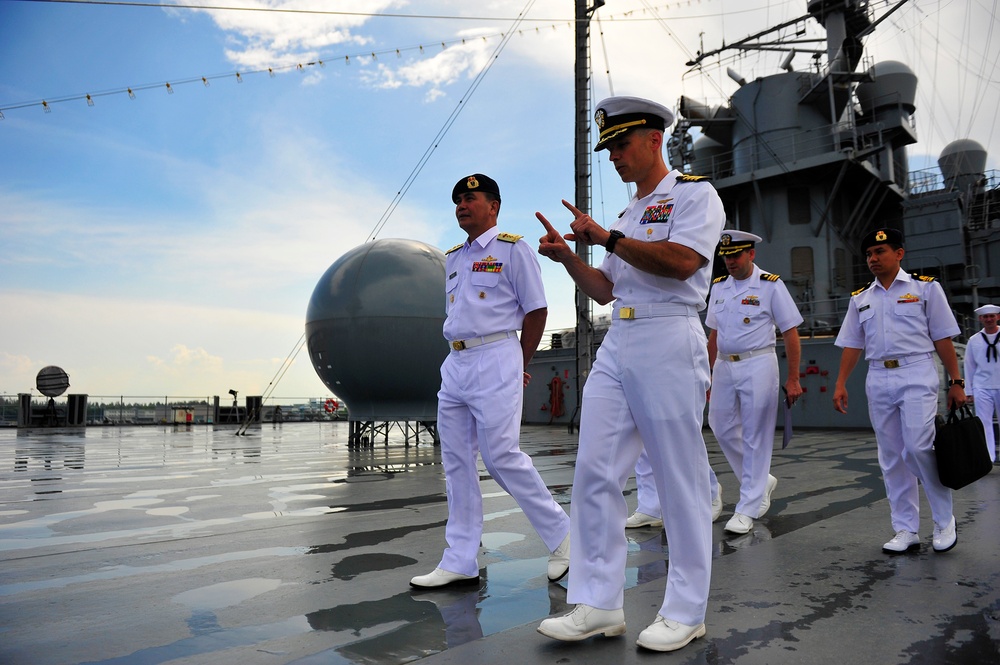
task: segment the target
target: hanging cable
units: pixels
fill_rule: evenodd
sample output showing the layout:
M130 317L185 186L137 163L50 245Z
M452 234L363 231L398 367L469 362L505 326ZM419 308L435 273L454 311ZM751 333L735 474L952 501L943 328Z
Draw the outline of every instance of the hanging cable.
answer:
M407 177L402 187L396 194L378 220L366 242L373 241L381 231L396 208L439 145L466 105L512 37L526 14L534 4L535 0L530 0L515 20L491 55L487 63L476 76L464 95L460 99L413 169Z
M299 339L272 378L262 396L260 404L252 410L248 409L246 416L242 424L237 429L235 436L244 436L251 423L256 421L258 415L261 411L265 402L271 397L281 379L292 365L295 359L305 344L305 333L303 332Z

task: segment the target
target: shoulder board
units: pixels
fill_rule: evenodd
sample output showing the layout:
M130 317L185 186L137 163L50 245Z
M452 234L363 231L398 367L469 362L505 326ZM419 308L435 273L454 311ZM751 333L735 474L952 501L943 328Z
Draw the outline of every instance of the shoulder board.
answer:
M715 284L720 283L728 279L729 275L725 275L714 279L712 283Z
M936 280L936 278L931 276L919 275L921 274L915 273L911 273L911 277L919 281L926 282L932 282Z
M852 297L860 294L864 291L868 289L873 283L873 281L866 284L862 287L851 293Z
M780 275L776 274L766 273L761 273L761 279L767 281L772 282L776 282L780 280Z
M464 243L459 243L461 244L456 245L445 252L446 255L451 253L460 249L464 246Z
M694 182L707 181L710 179L706 176L701 176L682 174L676 177L676 181L681 183L686 182Z
M522 235L513 234L504 232L497 235L497 239L501 241L511 243L515 243L523 237Z

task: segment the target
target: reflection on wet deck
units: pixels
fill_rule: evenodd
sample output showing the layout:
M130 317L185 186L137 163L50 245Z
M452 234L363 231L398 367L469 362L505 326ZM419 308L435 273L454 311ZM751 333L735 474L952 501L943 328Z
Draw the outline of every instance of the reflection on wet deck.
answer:
M482 471L485 519L479 585L440 591L411 590L407 580L434 567L440 556L447 510L440 458L432 444L349 447L347 422L269 425L234 437L235 427L114 427L56 431L0 429L0 663L39 665L73 663L386 663L637 662L634 637L656 614L670 551L660 530L628 531L627 637L563 646L534 633L539 619L567 609L564 586L545 580L547 552L514 502ZM721 530L736 498L736 483L708 432L710 457L723 485L727 509L715 530L715 561L706 639L664 659L679 663L799 662L999 663L1000 553L994 525L1000 515L999 473L955 494L960 546L946 555L934 555L928 544L915 556L888 558L879 549L892 533L870 432L799 432L790 448L775 453L773 471L780 480L770 513L746 536L728 537ZM559 503L569 508L576 439L562 428L534 426L523 429L523 444ZM855 660L843 652L845 638L866 656Z

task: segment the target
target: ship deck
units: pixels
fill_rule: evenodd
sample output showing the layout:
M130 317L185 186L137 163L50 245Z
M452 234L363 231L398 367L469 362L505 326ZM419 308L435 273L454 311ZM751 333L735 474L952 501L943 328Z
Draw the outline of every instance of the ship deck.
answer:
M342 423L265 425L238 437L231 426L96 427L74 430L0 430L0 663L42 665L89 663L379 664L642 663L728 664L789 663L967 664L1000 662L1000 472L954 494L960 541L950 553L931 551L929 510L922 496L922 546L919 553L889 558L879 548L892 534L872 433L865 430L799 430L788 449L775 451L772 472L780 479L770 511L747 536L729 537L722 530L736 498L736 483L708 429L709 456L723 486L726 509L714 528L715 550L706 637L673 654L650 654L635 647L636 636L654 617L662 596L669 549L660 530L628 530L626 636L565 644L545 639L534 630L541 618L568 610L564 583L546 583L546 550L515 503L483 470L481 483L486 513L479 586L437 591L410 590L409 577L432 570L441 555L447 511L440 455L429 442L405 446L399 440L360 449L347 446L348 426ZM569 510L577 437L564 427L524 426L521 441L557 500ZM635 507L634 481L629 482L626 499Z

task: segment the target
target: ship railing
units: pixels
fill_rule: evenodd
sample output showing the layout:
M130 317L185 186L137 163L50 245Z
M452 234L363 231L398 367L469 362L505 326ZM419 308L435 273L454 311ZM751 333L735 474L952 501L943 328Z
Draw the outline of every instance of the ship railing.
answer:
M168 425L241 424L248 407L243 403L233 405L231 399L212 396L87 395L85 425ZM348 420L348 411L343 400L333 394L320 397L269 397L263 401L258 421L264 423L302 422ZM20 395L0 393L0 427L18 425ZM49 398L31 390L30 401L33 412L39 412L49 407ZM52 405L58 414L66 414L69 407L69 394L52 399ZM219 405L219 414L216 420L215 406L217 400Z

